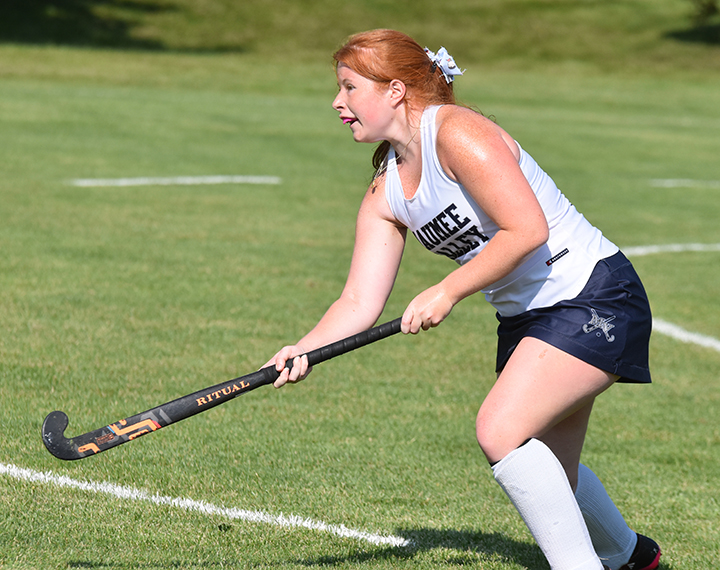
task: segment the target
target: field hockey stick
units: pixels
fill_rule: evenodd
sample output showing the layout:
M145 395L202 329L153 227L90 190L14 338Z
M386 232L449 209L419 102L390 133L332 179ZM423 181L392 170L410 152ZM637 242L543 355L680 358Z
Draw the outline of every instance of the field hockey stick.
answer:
M45 446L52 455L63 460L75 460L97 454L217 406L258 387L273 383L280 374L272 365L252 373L206 388L109 425L72 438L66 438L64 434L69 422L67 415L61 411L55 411L47 415L42 425L42 436ZM312 366L398 333L401 327L401 317L307 353L309 365ZM292 359L286 363L286 368L292 368Z

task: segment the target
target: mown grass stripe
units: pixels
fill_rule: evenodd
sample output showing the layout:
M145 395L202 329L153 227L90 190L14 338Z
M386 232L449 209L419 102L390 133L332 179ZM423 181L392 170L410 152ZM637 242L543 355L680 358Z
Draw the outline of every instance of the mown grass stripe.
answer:
M342 525L334 525L294 515L273 515L265 512L223 507L208 503L187 498L153 495L138 489L106 482L83 481L50 472L40 472L10 464L0 464L0 474L28 482L51 485L63 488L69 488L112 496L122 500L143 501L162 506L168 506L211 516L219 516L231 519L283 527L299 527L333 534L340 537L364 541L377 545L389 545L397 547L406 547L412 543L407 539L390 535L382 535L355 530Z

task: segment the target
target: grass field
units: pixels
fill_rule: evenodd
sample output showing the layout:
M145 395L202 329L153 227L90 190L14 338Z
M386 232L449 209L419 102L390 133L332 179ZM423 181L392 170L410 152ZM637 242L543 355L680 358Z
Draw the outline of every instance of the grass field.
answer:
M344 284L352 244L354 215L368 179L371 148L354 144L330 107L336 86L327 59L328 23L317 24L318 41L293 60L255 58L269 49L239 37L233 50L209 43L231 32L221 29L214 37L181 11L147 11L145 23L132 32L162 45L128 51L17 42L0 46L0 567L12 569L85 568L428 568L544 569L548 564L493 478L474 440L474 414L493 382L495 315L479 296L462 302L442 327L416 337L397 336L319 366L305 383L280 390L265 388L101 456L67 464L47 454L39 437L42 420L52 409L64 409L72 419L67 435L80 434L212 384L252 371L314 324ZM459 97L495 118L547 169L578 208L620 246L720 243L720 97L717 47L656 41L647 51L611 61L636 61L613 71L579 52L562 60L559 41L536 53L503 56L499 40L494 60L477 58L461 36L469 70L458 84ZM651 347L653 386L616 386L598 400L583 460L598 473L632 526L662 543L662 570L706 570L720 565L720 377L720 352L655 333ZM720 337L720 251L639 254L635 259L657 318L709 337ZM411 243L383 321L398 316L416 292L440 280L454 265ZM89 188L70 185L73 179L256 174L281 177L281 185L187 185ZM688 10L683 2L634 3L649 25L667 26ZM521 7L552 14L562 2L511 2L513 17L529 17ZM633 23L627 2L606 2L608 10L631 28ZM186 24L186 34L163 36L162 17ZM367 21L372 25L389 3L369 2ZM293 48L285 27L275 22L279 45ZM588 31L592 2L580 2ZM407 539L404 547L383 541L383 536ZM336 42L353 29L345 22ZM692 180L678 186L655 181ZM287 11L304 23L310 16ZM452 37L441 40L453 53ZM416 18L407 27L423 30Z

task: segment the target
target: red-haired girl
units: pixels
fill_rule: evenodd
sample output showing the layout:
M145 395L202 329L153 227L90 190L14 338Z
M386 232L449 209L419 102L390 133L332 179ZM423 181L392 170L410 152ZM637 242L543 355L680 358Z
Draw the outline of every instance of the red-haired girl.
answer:
M652 320L644 288L627 258L574 208L552 180L505 130L475 111L455 104L452 79L462 73L444 47L436 53L423 48L407 35L391 30L376 30L354 35L334 56L339 92L332 105L357 142L380 143L373 158L375 176L359 208L351 267L344 289L315 327L295 345L282 348L271 361L281 373L275 385L301 380L310 372L304 353L371 327L380 317L397 275L408 230L428 249L456 260L460 265L437 284L418 294L408 305L402 317L402 332L415 334L441 324L459 300L481 291L498 312L497 380L481 406L476 421L477 438L497 480L519 512L554 570L655 569L661 553L655 541L631 531L594 473L579 462L594 399L616 382L650 383L647 352ZM284 368L287 359L295 359L291 370Z

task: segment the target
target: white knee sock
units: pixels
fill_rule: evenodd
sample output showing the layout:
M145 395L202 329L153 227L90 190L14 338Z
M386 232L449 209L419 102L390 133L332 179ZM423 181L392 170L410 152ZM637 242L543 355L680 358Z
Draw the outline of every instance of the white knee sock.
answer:
M591 540L581 513L561 464L549 448L537 439L532 439L512 452L493 466L493 474L518 511L549 562L552 570L603 570L603 566L593 548Z
M621 514L605 490L601 482L589 468L581 464L579 468L577 489L575 496L585 521L595 549L601 560L612 570L616 570L628 561L636 545L637 539L636 533L629 528Z

